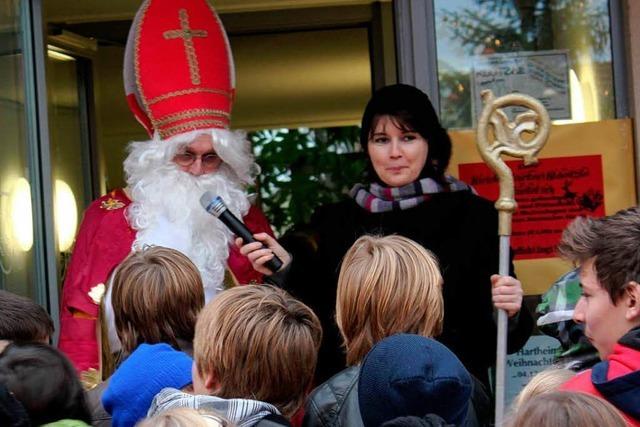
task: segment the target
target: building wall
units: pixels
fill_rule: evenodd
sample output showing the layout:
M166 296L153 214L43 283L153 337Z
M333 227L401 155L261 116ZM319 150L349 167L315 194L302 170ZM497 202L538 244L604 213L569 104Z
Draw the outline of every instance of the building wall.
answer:
M640 1L634 0L626 0L625 9L625 41L627 45L628 74L629 86L629 94L630 114L633 120L634 126L634 133L636 164L636 187L640 189L640 175L638 172L638 166L640 163L640 102L640 24Z

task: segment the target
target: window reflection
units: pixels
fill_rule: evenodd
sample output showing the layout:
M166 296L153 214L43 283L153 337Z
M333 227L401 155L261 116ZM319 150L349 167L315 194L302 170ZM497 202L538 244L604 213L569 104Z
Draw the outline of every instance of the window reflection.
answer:
M80 68L86 64L86 59L74 56L69 52L50 44L47 50L47 80L49 115L49 122L54 210L53 214L57 246L59 283L61 285L74 242L78 224L82 211L89 201L88 189L90 169L85 156L88 140L83 140L81 109L88 107L82 104L79 90L82 86Z
M440 88L441 112L444 125L450 128L464 128L473 126L474 107L479 112L474 95L479 86L474 74L474 64L479 63L478 59L492 55L502 58L508 53L529 53L535 58L535 53L566 52L567 58L564 75L565 85L568 89L566 95L567 119L560 123L602 120L615 117L611 57L611 46L608 1L601 0L436 0L436 31L438 55L438 72Z
M29 179L27 130L25 110L24 53L22 44L21 9L19 0L5 1L0 11L0 33L2 40L0 48L0 132L3 138L0 147L0 288L19 294L33 298L36 292L35 288L33 218L31 209L32 193Z

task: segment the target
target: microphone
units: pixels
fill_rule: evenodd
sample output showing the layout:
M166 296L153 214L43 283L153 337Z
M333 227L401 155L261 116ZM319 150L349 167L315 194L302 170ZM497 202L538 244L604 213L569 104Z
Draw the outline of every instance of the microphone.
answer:
M252 243L257 241L253 236L251 232L246 225L230 212L223 200L220 196L216 196L207 190L200 198L200 203L207 212L213 215L223 222L235 235L242 238L245 244ZM282 261L274 254L273 258L265 263L265 267L275 273L282 267ZM268 248L263 243L262 248Z

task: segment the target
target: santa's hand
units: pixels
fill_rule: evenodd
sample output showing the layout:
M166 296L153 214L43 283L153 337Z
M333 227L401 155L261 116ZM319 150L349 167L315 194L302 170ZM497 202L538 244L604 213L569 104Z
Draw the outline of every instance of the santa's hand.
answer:
M274 258L274 254L281 260L283 264L280 270L286 268L291 261L291 257L287 251L272 237L266 233L258 233L253 235L257 242L250 243L245 245L242 238L236 238L235 244L239 249L241 254L246 256L251 263L253 268L260 273L268 276L274 273L264 265L270 260Z
M520 281L512 277L509 276L491 275L492 291L492 300L495 308L506 310L508 317L512 317L520 311L523 299L523 291Z

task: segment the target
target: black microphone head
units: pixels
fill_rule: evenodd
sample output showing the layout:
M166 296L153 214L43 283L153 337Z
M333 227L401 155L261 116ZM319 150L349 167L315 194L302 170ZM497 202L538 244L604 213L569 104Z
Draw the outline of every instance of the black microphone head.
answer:
M215 196L212 192L208 191L201 196L200 201L201 206L208 212L213 215L217 217L222 213L227 210L227 208L223 200L220 196Z

